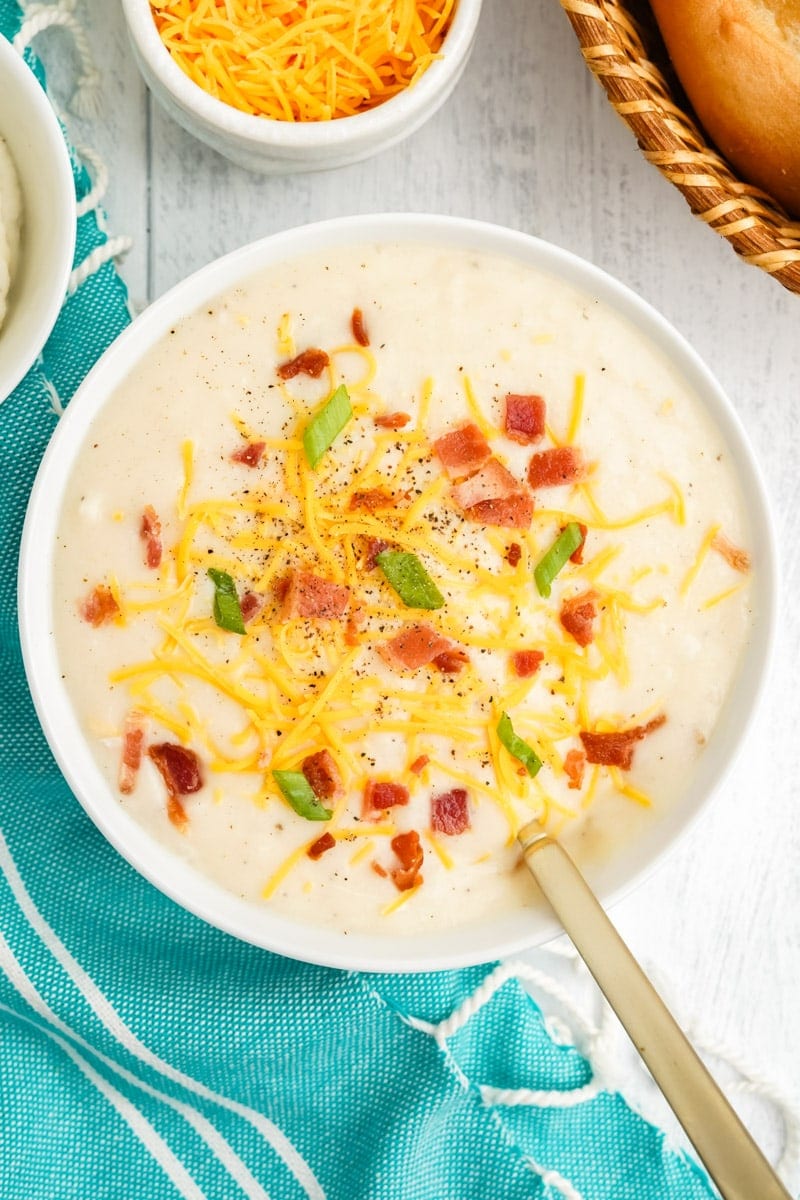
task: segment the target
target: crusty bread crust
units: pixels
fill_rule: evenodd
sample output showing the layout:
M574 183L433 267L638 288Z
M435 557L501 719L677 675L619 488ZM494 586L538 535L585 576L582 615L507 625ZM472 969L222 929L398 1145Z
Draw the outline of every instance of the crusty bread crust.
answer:
M800 0L650 0L673 64L699 119L716 146L745 179L766 191L800 218Z

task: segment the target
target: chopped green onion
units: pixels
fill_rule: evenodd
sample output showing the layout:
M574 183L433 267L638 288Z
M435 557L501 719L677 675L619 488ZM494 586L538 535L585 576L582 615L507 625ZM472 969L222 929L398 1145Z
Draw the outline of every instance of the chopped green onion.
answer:
M311 469L316 469L319 462L352 417L352 409L348 392L344 385L340 385L327 401L306 426L303 433L303 443L307 461Z
M514 758L518 759L525 767L530 777L535 778L542 766L542 762L532 747L514 732L513 726L508 714L504 712L497 726L497 734L502 744Z
M375 560L390 585L407 607L430 610L441 608L445 603L444 598L436 585L417 556L413 553L387 550L376 555Z
M213 614L216 624L224 630L242 635L246 632L235 584L233 578L226 572L212 568L207 571L214 584L215 590L213 605Z
M331 819L333 812L322 805L302 772L273 770L273 777L283 796L298 815L308 820L317 821L326 821Z
M583 543L584 537L577 522L569 522L537 565L534 571L534 578L540 595L546 599L550 596L552 582L571 556Z

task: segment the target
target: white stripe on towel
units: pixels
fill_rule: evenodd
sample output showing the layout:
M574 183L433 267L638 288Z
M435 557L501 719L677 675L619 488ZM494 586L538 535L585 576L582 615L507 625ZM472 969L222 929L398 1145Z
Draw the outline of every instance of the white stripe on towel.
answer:
M39 1032L43 1032L61 1048L118 1113L140 1140L180 1193L189 1200L204 1200L203 1194L167 1145L137 1109L122 1095L96 1072L65 1040L52 1031L37 1025L27 1017L0 1003L0 1010L27 1024Z
M60 1019L48 1005L25 972L0 931L0 966L17 990L39 1016L130 1084L178 1112L206 1143L213 1154L236 1181L250 1200L269 1200L269 1196L247 1168L227 1141L207 1119L190 1106L152 1087L93 1047ZM82 1056L52 1030L29 1021L31 1025L55 1039L105 1095L105 1084L116 1095L120 1094L90 1067ZM138 1111L128 1100L124 1101L138 1115ZM152 1128L145 1118L141 1117L148 1129ZM160 1136L153 1131L154 1136L161 1142ZM151 1148L147 1139L142 1138L146 1145ZM0 1004L5 1011L13 1011ZM24 1021L29 1019L17 1013Z
M278 1155L311 1200L325 1200L325 1194L311 1168L282 1130L261 1113L218 1093L176 1068L149 1049L125 1024L110 1002L83 968L72 956L38 910L26 889L4 837L0 830L0 866L23 913L44 944L60 964L101 1022L125 1049L161 1074L194 1093L236 1114L253 1126Z

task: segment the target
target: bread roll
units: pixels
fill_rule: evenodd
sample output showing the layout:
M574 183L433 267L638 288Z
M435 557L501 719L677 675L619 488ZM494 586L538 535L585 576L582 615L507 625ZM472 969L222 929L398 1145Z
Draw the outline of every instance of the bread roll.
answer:
M698 117L712 141L746 181L756 184L784 205L794 215L800 217L800 0L652 0L652 7L674 66Z

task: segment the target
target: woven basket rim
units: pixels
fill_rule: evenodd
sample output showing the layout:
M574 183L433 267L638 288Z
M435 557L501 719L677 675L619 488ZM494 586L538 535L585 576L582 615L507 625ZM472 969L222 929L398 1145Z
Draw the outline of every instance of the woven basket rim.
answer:
M560 0L577 36L586 64L604 88L613 107L635 135L645 158L681 191L693 213L726 240L745 261L766 271L790 291L800 293L800 221L792 220L774 199L758 188L738 178L732 167L710 143L690 112L679 102L665 74L651 55L654 46L667 63L667 54L653 20L651 29L620 0Z

